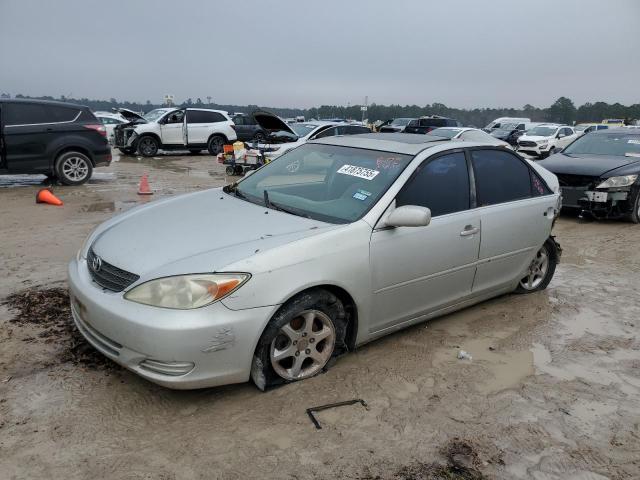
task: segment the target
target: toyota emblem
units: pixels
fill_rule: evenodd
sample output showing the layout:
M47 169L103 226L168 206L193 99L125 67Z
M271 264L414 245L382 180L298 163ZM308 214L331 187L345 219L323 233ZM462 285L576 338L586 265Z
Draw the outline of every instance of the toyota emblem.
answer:
M98 256L94 256L94 257L92 260L92 269L96 272L100 271L102 263L102 261L100 257Z

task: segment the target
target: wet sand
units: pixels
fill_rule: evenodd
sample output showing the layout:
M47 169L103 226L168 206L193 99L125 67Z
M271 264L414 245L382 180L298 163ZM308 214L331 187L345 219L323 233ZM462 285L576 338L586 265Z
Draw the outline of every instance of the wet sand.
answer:
M640 226L618 221L584 222L563 214L554 231L565 252L548 290L528 296L508 295L408 329L372 343L340 359L325 375L263 393L249 384L187 392L172 391L153 385L122 369L98 369L60 360L62 345L39 338L40 326L9 322L14 313L0 305L0 479L91 478L128 479L271 478L397 478L399 468L419 462L442 461L441 447L456 436L474 443L482 472L490 478L581 479L640 478L640 301ZM230 180L211 156L160 155L154 159L119 158L109 168L97 169L95 178L84 187L54 187L66 205L60 208L35 205L34 196L44 177L0 177L1 227L0 299L28 287L47 288L64 286L66 266L91 229L115 213L158 198L222 185ZM309 407L354 398L364 398L370 408L354 405L316 414L324 429L316 431L304 410ZM137 182L146 171L155 193L151 198L136 195ZM472 354L473 360L457 360L460 348Z

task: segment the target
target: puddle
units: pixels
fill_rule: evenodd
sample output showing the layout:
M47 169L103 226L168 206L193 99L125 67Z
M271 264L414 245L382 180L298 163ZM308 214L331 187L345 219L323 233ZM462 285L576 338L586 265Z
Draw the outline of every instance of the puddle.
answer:
M44 175L35 174L33 175L23 174L25 175L0 175L0 188L8 188L30 186L62 186L57 182L53 183ZM116 177L115 173L101 172L94 172L87 185L107 183L114 181Z
M130 200L126 201L112 201L96 202L82 207L81 212L111 212L120 211L128 207L129 205L139 203L134 200Z

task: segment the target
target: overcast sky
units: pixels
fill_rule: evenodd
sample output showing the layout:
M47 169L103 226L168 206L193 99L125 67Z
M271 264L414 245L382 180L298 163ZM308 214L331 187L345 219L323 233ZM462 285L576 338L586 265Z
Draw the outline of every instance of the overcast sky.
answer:
M640 103L640 0L458 0L454 1L394 0L98 0L0 0L0 92L46 95L161 102L164 94L174 94L177 102L210 96L216 103L286 107L309 107L324 104L361 104L366 94L370 102L426 105L437 101L453 107L547 106L560 96L570 97L578 105L588 101Z

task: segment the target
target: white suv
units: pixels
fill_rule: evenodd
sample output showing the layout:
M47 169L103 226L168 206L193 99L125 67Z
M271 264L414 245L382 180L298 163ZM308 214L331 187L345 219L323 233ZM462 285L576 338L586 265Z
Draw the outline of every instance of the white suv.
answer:
M518 151L526 154L533 155L539 158L544 158L562 149L575 140L578 136L573 127L565 125L551 124L541 124L525 132L525 134L518 138Z
M224 144L234 142L237 138L232 121L226 112L217 110L194 108L174 108L155 109L144 115L142 122L138 121L116 126L114 130L114 146L120 149L124 154L132 154L137 150L140 155L147 157L155 156L159 150L187 150L195 154L206 148L213 156L222 153Z

